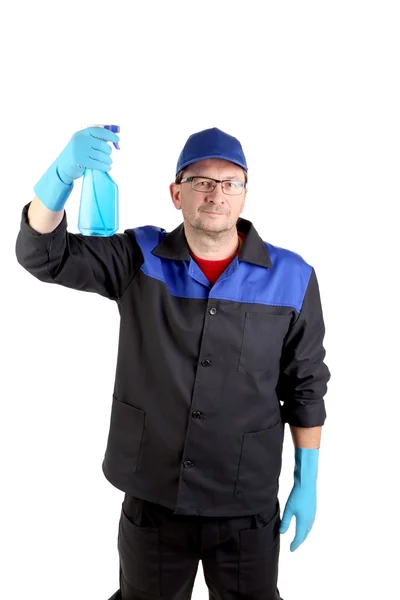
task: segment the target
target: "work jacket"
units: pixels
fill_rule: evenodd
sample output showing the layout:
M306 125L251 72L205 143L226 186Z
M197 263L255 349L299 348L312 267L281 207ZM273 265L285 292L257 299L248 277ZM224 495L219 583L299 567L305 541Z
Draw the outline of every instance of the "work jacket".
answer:
M116 373L111 403L109 432L102 468L104 475L111 484L125 493L172 508L176 514L207 516L238 516L259 513L277 499L281 466L285 423L300 427L322 426L326 417L324 400L330 373L325 363L323 341L325 330L315 269L298 254L263 241L250 221L239 217L236 228L246 236L239 252L215 283L211 284L191 255L182 223L171 232L152 225L133 228L109 237L90 237L68 232L66 215L54 231L42 235L30 227L27 220L28 203L22 210L21 226L16 241L17 261L39 280L101 295L116 302L121 317Z

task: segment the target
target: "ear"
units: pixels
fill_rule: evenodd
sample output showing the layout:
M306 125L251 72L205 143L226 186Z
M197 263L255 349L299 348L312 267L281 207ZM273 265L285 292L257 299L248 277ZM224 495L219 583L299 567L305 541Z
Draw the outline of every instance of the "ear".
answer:
M181 210L181 189L179 184L171 183L169 187L172 201L177 210Z
M240 215L244 210L246 200L247 192L249 190L245 189L244 192L244 198L242 204L241 210L240 211Z

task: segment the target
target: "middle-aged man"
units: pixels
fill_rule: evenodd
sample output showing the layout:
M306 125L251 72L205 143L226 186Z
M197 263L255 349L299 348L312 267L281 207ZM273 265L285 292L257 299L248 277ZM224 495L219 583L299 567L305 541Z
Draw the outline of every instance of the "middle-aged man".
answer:
M111 598L125 600L190 600L200 559L211 600L281 600L277 585L280 534L287 530L293 516L297 517L292 552L304 541L315 519L317 471L321 429L326 417L324 401L330 374L324 360L324 324L316 272L299 254L263 241L251 222L239 216L244 209L247 192L247 164L240 141L215 127L192 134L187 140L178 159L175 181L169 185L173 206L182 212L184 222L171 232L153 225L131 228L108 237L86 236L68 231L64 204L85 168L110 171L111 142L119 142L118 135L102 127L91 127L77 132L34 188L36 197L24 207L15 249L19 263L39 280L101 295L116 302L120 315L120 335L108 441L102 468L106 478L125 494L119 524L118 539L120 587ZM281 519L278 492L285 422L291 428L295 459L294 484ZM135 175L132 186L132 202L145 203L152 212L157 206L150 179L137 198ZM62 310L51 341L51 352L63 344ZM89 339L78 336L76 341L90 347ZM45 357L41 357L37 368L46 371ZM65 377L60 364L60 382ZM154 161L154 178L159 172Z

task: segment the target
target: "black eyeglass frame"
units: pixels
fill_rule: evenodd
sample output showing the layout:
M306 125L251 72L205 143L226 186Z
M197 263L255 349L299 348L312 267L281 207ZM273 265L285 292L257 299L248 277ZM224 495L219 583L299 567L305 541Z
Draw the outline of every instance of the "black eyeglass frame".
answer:
M205 179L210 180L215 182L214 186L211 192L213 192L215 188L217 183L221 183L221 187L223 192L227 195L240 195L245 188L246 190L247 183L239 180L225 179L227 180L220 180L206 176L196 175L198 176L191 176L183 178L180 183L189 182L193 182L193 179ZM234 183L238 184L242 187L242 191L238 194L227 194L222 184L225 182ZM192 190L202 193L208 193L208 191L194 189L192 184Z

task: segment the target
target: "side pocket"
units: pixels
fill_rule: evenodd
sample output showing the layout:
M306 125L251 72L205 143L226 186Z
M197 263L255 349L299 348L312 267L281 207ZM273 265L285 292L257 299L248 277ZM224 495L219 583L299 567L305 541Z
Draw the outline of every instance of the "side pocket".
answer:
M271 521L264 526L259 528L242 530L239 532L240 538L239 565L239 594L248 597L280 598L277 592L278 566L280 547L280 538L279 529L281 520L279 506Z
M140 409L119 401L114 394L111 412L110 426L105 456L104 460L105 468L115 474L125 476L138 470L142 441L145 425L145 412Z
M139 592L155 597L161 597L160 551L159 548L159 534L158 529L150 527L146 527L135 525L127 516L122 508L119 526L118 541L118 549L120 560L121 574L130 586Z

